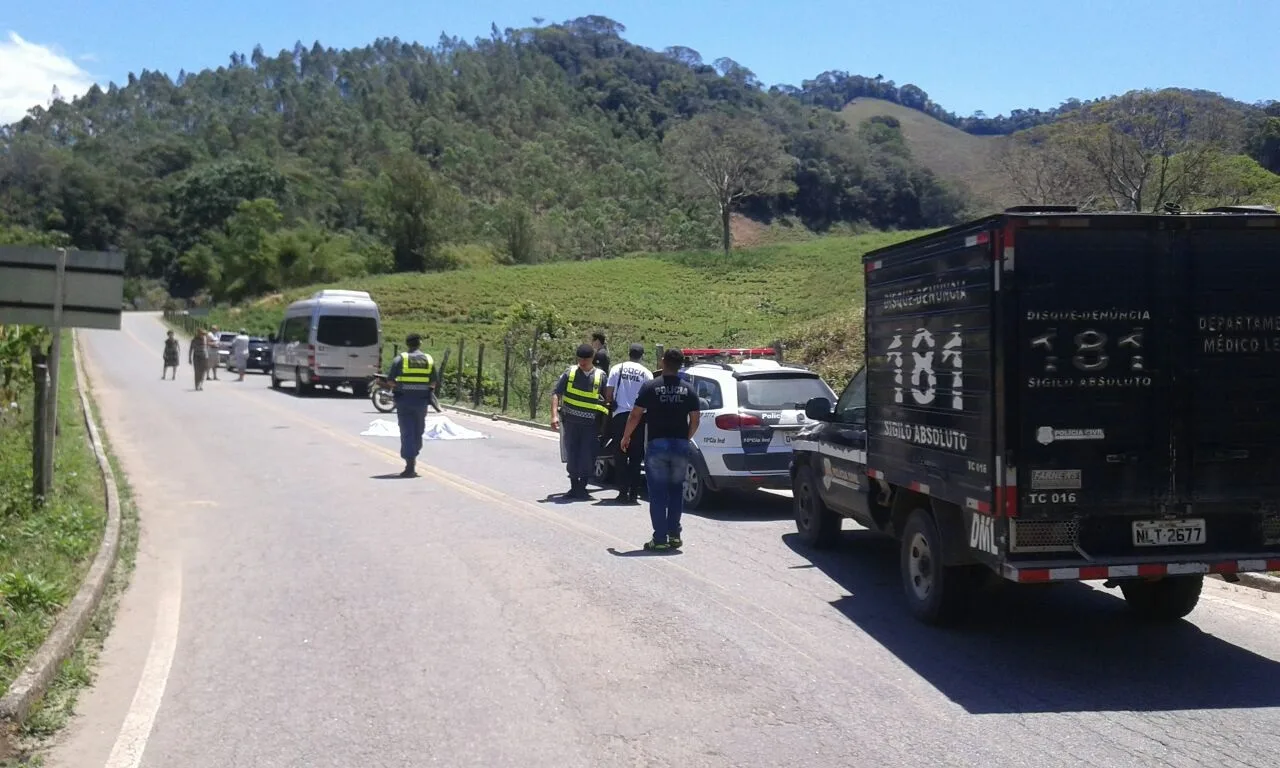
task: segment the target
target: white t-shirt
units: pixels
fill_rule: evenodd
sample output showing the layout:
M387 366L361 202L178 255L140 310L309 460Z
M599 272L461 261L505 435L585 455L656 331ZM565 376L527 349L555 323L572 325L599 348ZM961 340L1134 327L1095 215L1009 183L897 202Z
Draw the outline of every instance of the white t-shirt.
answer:
M633 408L642 385L653 378L651 371L641 364L633 361L628 361L612 366L605 386L614 388L614 399L617 404L615 414L629 413Z

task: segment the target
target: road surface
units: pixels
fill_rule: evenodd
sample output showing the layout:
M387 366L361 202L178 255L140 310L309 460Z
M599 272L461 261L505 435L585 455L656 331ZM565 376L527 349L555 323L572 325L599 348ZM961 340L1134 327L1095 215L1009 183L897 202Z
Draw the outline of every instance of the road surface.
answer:
M838 551L811 555L795 541L787 501L761 493L737 505L687 519L681 555L637 556L650 531L642 508L544 502L566 485L555 442L543 433L454 416L489 439L425 445L425 477L400 481L396 441L359 436L378 414L361 398L272 392L261 374L236 383L226 373L196 394L185 364L177 381L160 381L163 327L154 315L126 314L122 331L81 334L107 433L134 487L143 522L138 566L104 653L101 674L51 755L50 764L70 768L449 766L592 768L611 766L984 766L1270 766L1280 750L1280 597L1212 581L1191 621L1158 631L1131 623L1114 593L1078 583L991 595L973 625L959 631L930 630L909 619L902 604L893 544L852 530Z

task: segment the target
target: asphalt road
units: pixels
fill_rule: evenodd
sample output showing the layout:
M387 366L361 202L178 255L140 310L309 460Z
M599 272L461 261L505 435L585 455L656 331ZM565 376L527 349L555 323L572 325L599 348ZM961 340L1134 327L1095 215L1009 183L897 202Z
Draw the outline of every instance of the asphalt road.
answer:
M422 479L389 479L400 467L395 441L358 436L377 415L367 401L348 396L299 397L270 390L262 374L237 383L226 373L196 394L186 365L176 381L159 381L163 328L154 315L125 315L123 332L84 332L82 338L108 435L136 491L143 526L138 568L107 646L99 679L51 756L51 765L72 767L387 766L680 766L1107 766L1271 766L1280 750L1280 597L1212 581L1191 621L1156 630L1131 623L1113 592L1076 584L993 593L969 627L951 631L928 630L908 617L901 602L894 544L853 530L839 550L813 555L795 541L787 499L761 494L686 520L684 552L654 557L635 553L650 532L643 508L545 502L566 484L555 441L530 430L452 416L489 439L426 444Z

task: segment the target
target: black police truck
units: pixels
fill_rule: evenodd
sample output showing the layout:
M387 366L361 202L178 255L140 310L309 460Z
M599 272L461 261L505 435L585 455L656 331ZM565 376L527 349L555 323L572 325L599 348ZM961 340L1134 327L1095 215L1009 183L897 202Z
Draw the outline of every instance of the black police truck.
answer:
M865 363L834 404L820 398L807 403L806 416L816 422L793 440L792 478L799 538L815 548L833 544L844 517L899 539L903 587L912 613L930 624L960 619L977 587L992 571L1013 583L1100 579L1120 588L1130 607L1144 619L1178 620L1196 607L1205 575L1280 569L1280 216L1270 209L1222 208L1196 213L1090 213L1056 207L1019 208L869 253L866 257Z

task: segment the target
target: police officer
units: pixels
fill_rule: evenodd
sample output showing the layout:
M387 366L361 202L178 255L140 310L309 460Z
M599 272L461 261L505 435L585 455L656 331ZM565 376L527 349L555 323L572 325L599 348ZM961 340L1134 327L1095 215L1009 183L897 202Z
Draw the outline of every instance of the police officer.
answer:
M416 459L421 449L427 410L433 394L432 389L434 361L430 355L420 350L421 339L418 333L407 335L405 342L408 349L393 360L387 373L388 380L394 382L394 392L400 435L401 455L407 464L400 477L416 477Z
M595 350L588 344L582 344L576 349L577 365L568 368L558 381L552 395L552 428L562 431L566 452L566 464L572 487L563 497L569 499L590 499L587 484L593 470L599 445L600 425L608 413L603 394L606 374L593 365Z

